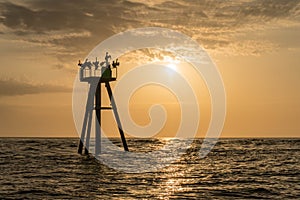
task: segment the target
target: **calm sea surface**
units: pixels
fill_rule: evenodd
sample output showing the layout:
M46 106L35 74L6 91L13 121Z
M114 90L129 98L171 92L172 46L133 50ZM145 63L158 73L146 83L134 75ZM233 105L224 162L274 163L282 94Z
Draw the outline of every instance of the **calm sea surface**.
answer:
M139 173L126 173L111 169L92 157L77 154L77 147L78 139L67 138L63 139L43 138L0 138L0 199L300 199L300 139L220 139L217 144L207 157L200 159L198 155L202 140L197 138L181 157L175 162L155 172ZM166 143L165 139L128 139L128 144L131 151L143 152L152 151ZM186 143L187 139L175 141L178 143ZM119 143L118 139L110 139L115 143Z

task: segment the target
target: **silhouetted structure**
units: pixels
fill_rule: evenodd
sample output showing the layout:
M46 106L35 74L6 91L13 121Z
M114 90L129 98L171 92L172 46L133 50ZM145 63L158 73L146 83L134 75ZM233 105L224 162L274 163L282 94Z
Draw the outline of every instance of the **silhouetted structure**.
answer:
M78 66L80 66L79 78L81 82L89 82L89 92L86 105L86 109L82 128L81 137L79 142L78 151L81 155L84 146L85 148L84 154L89 154L90 138L91 128L93 117L93 109L96 113L95 124L95 153L96 155L100 153L101 135L101 110L108 110L112 109L118 126L118 128L123 145L125 151L129 151L124 133L122 127L113 95L110 85L110 81L116 81L117 77L117 67L119 64L118 59L112 63L112 68L109 61L112 57L106 51L105 61L100 63L99 67L99 62L96 57L96 61L92 63L86 59L84 63L79 60ZM101 84L104 83L111 103L111 107L101 107ZM95 94L91 93L96 90Z

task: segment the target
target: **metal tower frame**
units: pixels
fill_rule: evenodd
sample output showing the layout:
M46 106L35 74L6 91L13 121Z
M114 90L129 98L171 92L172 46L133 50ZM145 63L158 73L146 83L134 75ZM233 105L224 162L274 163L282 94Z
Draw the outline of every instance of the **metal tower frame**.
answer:
M100 73L101 77L96 75L99 65L96 57L96 62L93 63L95 67L94 76L91 76L92 64L86 60L83 64L79 61L80 71L80 82L88 82L89 86L89 94L87 100L85 113L78 149L78 153L81 154L83 153L83 147L84 149L84 154L89 154L90 138L91 128L93 117L93 111L95 110L96 115L95 122L95 155L100 154L101 150L101 110L112 110L115 118L123 145L125 151L129 151L125 137L115 101L110 84L111 81L116 81L117 77L117 66L119 66L119 62L117 60L113 62L112 67L116 70L115 77L112 76L112 71L110 63L108 61L109 56L106 52L106 66L103 73ZM104 84L112 107L102 107L101 102L101 86L102 82ZM85 67L88 67L89 75L85 76ZM95 91L94 95L92 93Z

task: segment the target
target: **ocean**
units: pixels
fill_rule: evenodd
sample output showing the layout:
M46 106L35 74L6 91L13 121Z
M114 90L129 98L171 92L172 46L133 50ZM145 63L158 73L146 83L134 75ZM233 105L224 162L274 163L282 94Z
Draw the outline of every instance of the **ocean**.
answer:
M300 199L300 139L220 139L211 152L204 158L200 158L198 152L201 146L202 139L194 139L190 145L179 159L167 166L152 172L132 173L127 173L110 168L92 156L81 155L77 154L78 138L0 138L0 199ZM128 146L132 152L144 152L153 151L165 144L167 139L138 139L128 138ZM120 145L120 141L112 137L113 142ZM188 139L176 140L185 143Z

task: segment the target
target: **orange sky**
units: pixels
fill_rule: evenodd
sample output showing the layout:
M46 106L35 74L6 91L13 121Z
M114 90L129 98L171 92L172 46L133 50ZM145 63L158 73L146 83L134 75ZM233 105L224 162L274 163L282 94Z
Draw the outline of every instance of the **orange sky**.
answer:
M198 41L207 51L218 67L223 79L227 97L227 114L222 137L300 137L300 90L299 67L300 45L299 35L300 27L300 1L279 1L272 0L267 3L253 0L233 1L162 1L141 2L114 0L112 1L98 1L70 3L65 1L0 1L0 57L1 61L0 90L0 136L9 136L72 137L77 136L72 116L72 88L77 69L77 61L84 58L97 44L113 34L132 28L152 26L165 27L180 31ZM172 95L161 89L165 97L145 98L145 93L151 94L160 89L148 87L136 93L132 98L131 113L136 122L142 125L149 121L147 111L151 103L162 102L170 115L166 125L158 136L172 136L177 127L180 116L178 105ZM193 76L193 72L183 66L179 66L179 71L189 76L193 86L204 88L196 96L201 99L200 106L202 116L198 136L203 136L209 122L210 110L208 94L201 79ZM114 136L118 136L110 115L106 113L103 120L104 128ZM124 74L136 63L128 57L121 59L120 75ZM144 58L151 57L151 52L145 52Z

